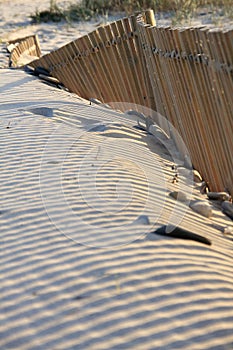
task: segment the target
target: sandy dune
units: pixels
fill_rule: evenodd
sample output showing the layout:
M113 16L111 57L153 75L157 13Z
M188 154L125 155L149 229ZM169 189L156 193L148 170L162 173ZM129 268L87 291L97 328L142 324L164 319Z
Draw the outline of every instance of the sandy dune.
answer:
M232 223L218 209L214 209L213 219L207 219L186 208L181 225L207 237L213 242L211 248L196 242L158 236L148 233L158 226L167 222L176 204L167 194L176 186L171 183L172 175L171 162L165 148L151 136L135 128L137 122L123 115L100 106L94 106L76 96L52 87L21 71L0 70L1 158L0 214L1 234L0 274L1 282L1 304L0 349L200 349L231 349L233 344L232 327L233 316L232 251L232 236L223 236L220 229ZM193 198L204 198L194 189ZM150 223L143 221L146 215Z

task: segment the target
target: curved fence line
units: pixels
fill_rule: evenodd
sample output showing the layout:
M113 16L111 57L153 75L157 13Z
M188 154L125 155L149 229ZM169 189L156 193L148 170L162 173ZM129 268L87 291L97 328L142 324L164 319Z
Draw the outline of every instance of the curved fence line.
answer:
M118 20L96 30L30 63L33 68L42 67L48 70L50 74L59 80L71 91L87 99L96 98L109 105L118 103L118 108L124 111L124 102L132 103L136 110L143 112L143 107L148 107L171 122L180 134L188 148L194 167L199 170L213 191L227 190L233 195L232 171L233 167L233 140L232 136L233 124L233 83L232 79L233 67L232 61L233 55L232 30L209 29L205 27L195 28L182 28L156 27L153 11L149 10L144 14ZM149 116L158 122L158 117Z

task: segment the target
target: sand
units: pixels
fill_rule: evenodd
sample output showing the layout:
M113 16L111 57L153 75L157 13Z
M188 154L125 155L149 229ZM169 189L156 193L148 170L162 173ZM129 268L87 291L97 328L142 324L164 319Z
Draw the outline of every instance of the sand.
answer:
M232 227L232 221L223 214L217 205L212 203L213 217L208 219L192 211L187 205L174 201L169 195L170 191L185 189L192 199L207 200L206 195L201 195L198 187L187 187L182 176L177 184L172 183L174 172L172 168L173 160L167 149L153 136L137 128L137 118L90 103L69 92L58 89L20 70L0 69L0 138L1 142L0 203L1 250L0 255L0 318L0 349L217 349L231 349L233 345L232 325L233 319L232 234L224 235L223 231L226 226ZM179 225L211 240L212 246L207 246L197 242L160 236L151 233L154 229L171 221L178 221ZM49 34L48 47L56 43L56 35L52 38L48 25L41 25Z

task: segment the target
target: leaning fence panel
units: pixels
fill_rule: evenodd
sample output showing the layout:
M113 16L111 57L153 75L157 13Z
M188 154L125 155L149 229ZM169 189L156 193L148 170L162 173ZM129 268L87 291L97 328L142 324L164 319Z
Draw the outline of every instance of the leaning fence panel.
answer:
M210 189L215 191L228 190L233 196L233 180L232 176L233 162L233 140L232 136L233 126L233 83L232 79L233 71L233 49L232 30L211 30L207 28L182 28L156 27L152 11L148 11L144 14L121 19L96 30L89 34L75 41L32 62L31 66L35 68L41 66L45 68L71 91L76 93L85 98L96 98L115 107L124 111L128 102L134 109L143 111L143 107L153 109L150 117L158 122L170 136L175 137L170 133L169 122L177 129L188 148L194 167L201 172L205 180L209 182Z

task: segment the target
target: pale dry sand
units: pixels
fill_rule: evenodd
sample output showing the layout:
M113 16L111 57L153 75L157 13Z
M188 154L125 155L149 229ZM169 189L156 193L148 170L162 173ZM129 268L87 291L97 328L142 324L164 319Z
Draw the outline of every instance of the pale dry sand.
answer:
M233 320L232 247L232 236L224 236L219 229L232 223L216 208L212 219L206 219L186 208L181 225L207 237L213 242L211 247L199 243L153 235L148 232L166 222L177 207L168 194L175 186L170 182L174 173L171 168L171 160L165 148L153 137L135 128L137 122L124 115L102 107L94 106L74 95L49 86L22 71L0 70L0 133L1 147L0 200L1 252L0 256L1 300L0 349L216 349L231 349L233 344L232 325ZM150 224L140 221L140 215L148 216ZM195 189L192 197L204 199ZM179 203L179 211L185 208Z
M171 184L174 173L171 168L173 162L168 151L155 137L135 128L137 124L135 119L100 106L91 105L77 96L50 86L22 71L0 69L0 165L0 225L1 229L0 276L0 349L117 349L233 349L232 325L233 321L232 235L223 235L222 230L233 223L215 206L211 220L195 213L185 205L174 201L168 195L169 191L184 188L183 179L177 185ZM45 6L49 1L17 1L9 12L11 1L0 1L0 36L11 38L37 33L44 53L62 45L92 29L95 24L79 24L75 27L49 24L31 26L27 17L36 6ZM213 242L210 247L196 242L162 237L150 234L153 229L175 217L177 213L182 213L181 226L207 237ZM200 194L198 189L186 188L192 198L204 200L206 196ZM5 55L2 51L0 61L5 62Z

